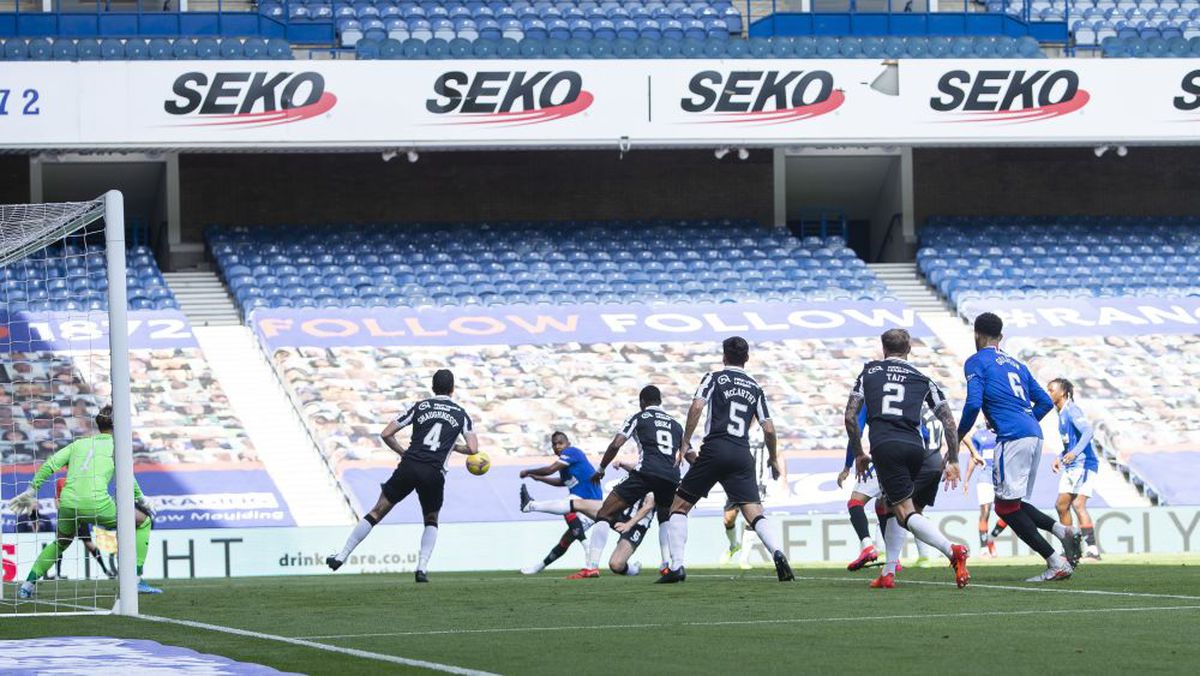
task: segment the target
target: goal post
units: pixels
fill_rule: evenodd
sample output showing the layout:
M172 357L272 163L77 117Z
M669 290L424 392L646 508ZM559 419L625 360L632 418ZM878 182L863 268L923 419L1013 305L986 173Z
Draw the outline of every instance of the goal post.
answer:
M138 614L138 580L135 529L132 412L130 382L125 225L123 195L114 189L88 202L0 205L0 311L3 315L0 337L4 406L0 408L0 478L5 510L0 542L6 580L0 586L0 617L78 613ZM55 537L53 525L44 515L48 491L44 487L32 514L9 514L6 502L27 488L35 471L55 449L95 432L90 417L102 405L112 405L116 518L116 584L100 577L78 537L66 550L72 556L60 558L54 581L41 583L33 599L19 599L18 589L36 557Z

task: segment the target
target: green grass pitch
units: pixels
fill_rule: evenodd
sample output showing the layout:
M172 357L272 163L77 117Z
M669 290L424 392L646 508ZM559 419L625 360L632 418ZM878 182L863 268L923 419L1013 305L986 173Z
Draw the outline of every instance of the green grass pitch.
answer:
M693 570L684 585L654 585L652 571L639 577L568 581L558 570L527 578L515 573L431 574L431 584L418 586L408 574L164 581L165 595L141 598L142 612L464 668L504 674L757 673L1196 673L1200 660L1200 565L1192 559L1169 565L1085 564L1073 580L1049 585L1029 585L1021 581L1038 570L1037 564L975 566L970 588L955 589L949 569L905 569L895 590L867 589L873 570L853 574L830 567L797 569L798 581L780 585L768 571ZM94 616L0 619L0 638L79 635L145 638L291 671L319 674L400 673L421 669L282 642L137 619Z

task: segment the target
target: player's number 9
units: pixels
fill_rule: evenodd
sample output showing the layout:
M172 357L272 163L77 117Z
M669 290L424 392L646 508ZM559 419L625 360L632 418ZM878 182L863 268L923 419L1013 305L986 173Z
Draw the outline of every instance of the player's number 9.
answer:
M672 436L668 430L657 430L656 439L660 452L666 455L674 455L675 451Z
M897 405L902 403L905 397L905 389L904 385L897 383L888 383L883 386L884 397L882 398L881 413L885 415L903 416L903 411Z
M749 410L746 405L736 402L731 402L729 412L730 423L727 428L729 434L740 437L745 436L746 430L746 421L742 416Z

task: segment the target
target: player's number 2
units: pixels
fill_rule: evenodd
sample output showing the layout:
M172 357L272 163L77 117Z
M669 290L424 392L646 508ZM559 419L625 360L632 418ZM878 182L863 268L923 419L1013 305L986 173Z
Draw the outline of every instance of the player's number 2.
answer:
M898 383L886 383L883 387L884 394L882 401L881 412L885 415L903 416L903 410L897 405L902 404L905 397L905 386Z
M674 455L675 451L672 436L668 430L657 430L656 439L660 452L666 455Z
M423 440L424 445L431 451L437 451L440 445L441 437L442 423L436 423Z
M727 428L728 433L738 437L745 436L746 430L746 421L743 416L749 409L746 405L736 402L730 402L729 416L730 422Z

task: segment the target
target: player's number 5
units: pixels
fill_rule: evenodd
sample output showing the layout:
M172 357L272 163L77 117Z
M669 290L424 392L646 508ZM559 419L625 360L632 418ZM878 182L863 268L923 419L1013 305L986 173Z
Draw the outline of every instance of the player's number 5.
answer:
M745 436L746 430L746 421L742 416L749 410L746 405L736 402L730 402L729 414L730 422L727 428L729 434L740 437Z

